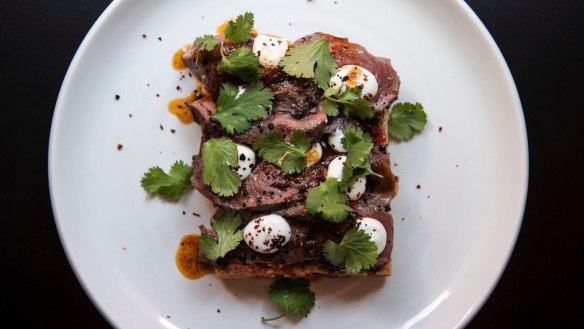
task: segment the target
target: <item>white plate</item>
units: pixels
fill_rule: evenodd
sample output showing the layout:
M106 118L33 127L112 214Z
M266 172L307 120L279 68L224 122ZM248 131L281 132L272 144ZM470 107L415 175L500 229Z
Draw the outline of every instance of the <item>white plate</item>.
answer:
M394 200L395 235L393 274L390 278L323 280L312 285L317 295L316 306L308 318L278 320L280 327L312 328L409 327L444 328L462 327L474 315L491 292L507 262L521 223L527 184L527 144L521 105L509 70L490 35L464 2L426 0L360 1L359 9L348 0L274 1L154 1L122 0L113 2L90 31L76 55L65 78L56 108L51 133L49 164L51 196L58 229L70 261L89 296L114 326L121 328L267 327L259 322L261 316L277 315L277 310L267 299L268 280L220 281L209 275L193 282L180 276L173 258L180 238L209 220L210 203L195 191L173 204L148 197L138 183L149 166L158 165L166 169L178 158L188 162L199 146L200 131L197 125L183 125L166 110L167 101L187 94L194 84L170 67L172 52L203 34L213 33L219 22L249 10L255 13L257 29L294 39L317 30L345 37L366 47L374 54L391 58L402 79L400 101L422 101L430 118L426 130L410 142L390 145L395 172L402 177L399 196Z

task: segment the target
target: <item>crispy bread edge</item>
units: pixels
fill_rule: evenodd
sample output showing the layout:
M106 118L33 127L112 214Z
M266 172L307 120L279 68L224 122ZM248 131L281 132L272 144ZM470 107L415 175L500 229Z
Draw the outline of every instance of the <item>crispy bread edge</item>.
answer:
M391 262L389 262L383 267L376 271L363 271L355 273L349 273L343 270L335 270L325 266L309 264L300 264L284 267L286 268L261 267L244 264L229 264L223 267L215 267L215 275L220 279L233 279L264 278L287 277L293 278L304 277L308 278L319 277L329 277L333 278L342 277L388 276L391 276Z

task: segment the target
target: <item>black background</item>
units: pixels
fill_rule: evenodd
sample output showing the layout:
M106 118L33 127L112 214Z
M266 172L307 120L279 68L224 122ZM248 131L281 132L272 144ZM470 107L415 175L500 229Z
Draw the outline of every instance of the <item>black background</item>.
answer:
M508 63L519 91L527 125L530 156L530 183L524 220L514 252L500 281L484 306L470 323L467 328L564 328L581 326L578 304L582 305L584 247L584 217L578 206L583 204L583 177L584 71L582 45L584 41L584 2L579 0L467 0L470 5L493 35ZM110 1L103 0L14 1L0 0L2 101L1 118L1 138L2 207L0 240L1 246L2 289L0 295L3 327L40 328L109 328L108 324L86 296L67 261L56 231L50 204L47 173L48 142L53 111L60 86L73 55L88 30Z

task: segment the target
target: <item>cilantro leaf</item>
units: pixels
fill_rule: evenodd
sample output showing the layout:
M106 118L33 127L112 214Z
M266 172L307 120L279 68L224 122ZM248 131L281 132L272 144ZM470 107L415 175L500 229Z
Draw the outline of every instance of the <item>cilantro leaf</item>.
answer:
M224 31L225 38L229 40L234 43L239 44L246 42L250 39L251 31L254 25L254 14L250 12L247 12L242 15L238 16L235 21L229 21Z
M268 293L269 299L280 306L282 310L282 314L278 316L267 319L262 317L262 322L265 322L275 320L287 315L306 316L308 315L315 304L315 294L310 289L310 283L307 279L303 278L292 279L288 278L277 278L272 284Z
M337 223L346 219L349 211L350 213L353 209L351 207L347 206L348 196L339 190L339 183L337 179L332 177L328 178L317 187L313 188L307 195L306 204L308 209L311 214L321 213L321 215L325 220Z
M185 164L182 160L177 160L171 167L167 175L159 166L152 167L145 173L141 179L141 185L148 193L155 194L155 193L166 199L175 200L181 197L183 193L191 187L191 183L190 179L192 174L191 167Z
M213 35L203 35L203 36L196 38L194 42L193 41L193 45L201 45L204 50L208 51L212 51L214 48L219 42L219 41L215 39Z
M217 110L213 117L216 120L231 134L244 132L251 127L251 121L260 119L266 117L267 113L266 109L270 107L274 96L270 89L266 88L260 83L255 83L246 87L241 95L238 96L239 88L232 84L228 83L223 83L217 102Z
M338 116L339 111L336 103L335 102L328 99L325 99L321 104L327 116L334 117Z
M335 266L343 266L347 272L353 273L372 268L375 264L378 258L377 247L368 234L364 231L356 228L353 228L346 232L341 242L338 244L328 239L324 244L323 251L326 259Z
M367 176L372 174L378 176L380 176L373 171L369 163L362 167L357 167L345 166L342 172L343 178L339 185L341 190L345 191L352 187L356 182L359 178Z
M427 122L427 116L421 103L412 104L412 103L407 102L405 103L397 103L393 105L390 119L388 125L390 135L398 140L409 140L417 133L423 130Z
M366 164L369 160L373 144L372 142L365 140L360 141L353 144L345 143L349 146L347 154L346 165L357 167L360 167Z
M259 155L268 162L272 163L276 163L289 151L288 149L290 146L285 142L284 137L282 133L278 131L273 131L262 135L253 143L252 147L256 152L259 151Z
M374 173L371 167L370 160L370 156L373 145L372 143L364 141L359 141L353 145L348 151L346 161L342 171L342 178L340 183L340 187L343 191L353 186L358 178Z
M284 157L282 161L282 170L286 173L299 173L306 167L307 163L307 158L306 153L311 147L310 141L308 137L304 132L300 130L296 130L293 134L290 139L290 144L294 146L299 152L288 152Z
M306 44L298 44L288 50L285 56L279 63L283 70L290 75L301 78L314 78L315 83L322 89L328 88L330 78L336 73L337 65L328 48L329 43L327 39L322 38L313 42Z
M363 119L368 119L373 117L374 113L372 108L369 102L361 97L361 91L357 88L348 88L343 91L342 92L340 87L335 88L327 88L324 93L325 100L322 105L327 115L336 116L340 108L342 109L345 116L357 116ZM333 106L336 108L336 111L332 110Z
M359 128L352 125L348 125L343 129L343 133L344 137L340 140L343 146L346 150L352 149L353 145L361 141L368 143L372 143L372 138L368 133L364 133L362 129Z
M255 151L259 151L259 155L265 160L276 165L281 162L281 167L282 171L288 174L295 173L300 173L306 167L307 161L306 153L311 147L310 141L306 133L300 130L296 130L290 138L290 143L286 142L282 133L278 131L272 131L259 137L252 146Z
M224 137L220 138L211 138L203 144L202 151L203 173L203 179L204 183L210 186L213 192L221 196L231 196L237 193L241 184L241 180L239 176L231 167L235 167L238 163L237 156L237 148L235 143L227 138Z
M224 71L235 76L248 83L254 82L258 80L261 74L259 58L248 48L238 48L227 56L224 55L223 46L221 48L222 60L218 66L218 70Z
M200 245L206 257L211 260L214 261L225 256L230 251L235 249L243 238L243 230L238 228L242 225L242 221L239 215L230 209L220 208L214 216L213 228L217 234L217 239L210 235L203 233L200 238Z
M340 189L344 191L353 186L358 179L367 175L373 174L379 176L371 169L370 156L373 146L372 138L368 133L364 133L360 128L352 126L347 126L343 131L344 137L340 140L346 150L347 148L347 158L342 171L342 178L339 185Z

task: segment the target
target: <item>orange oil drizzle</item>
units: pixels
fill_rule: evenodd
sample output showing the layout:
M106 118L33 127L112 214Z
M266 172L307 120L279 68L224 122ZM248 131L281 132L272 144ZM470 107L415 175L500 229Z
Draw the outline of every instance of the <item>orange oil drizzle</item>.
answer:
M199 93L197 90L193 90L187 97L178 98L171 100L168 104L168 110L173 114L178 117L180 121L184 124L189 124L193 122L193 117L191 111L187 108L186 103L196 100L198 97Z
M197 279L214 272L212 267L206 266L198 263L197 258L200 236L197 234L186 234L181 240L178 247L175 258L176 264L181 274L187 278L192 280Z
M181 70L187 68L187 64L185 62L182 57L185 51L189 49L192 45L185 45L177 50L173 55L172 60L172 65L173 69L177 70Z

